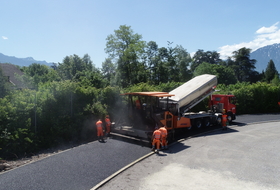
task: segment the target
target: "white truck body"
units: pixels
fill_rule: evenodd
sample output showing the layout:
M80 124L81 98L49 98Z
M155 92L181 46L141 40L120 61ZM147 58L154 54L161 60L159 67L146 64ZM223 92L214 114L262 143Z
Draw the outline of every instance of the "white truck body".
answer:
M210 94L217 84L217 78L215 75L205 74L196 77L192 79L180 86L169 92L169 94L171 94L176 95L169 98L169 100L176 103L179 109L187 105L191 104L193 105L201 101L206 97L202 96L208 93L209 92Z

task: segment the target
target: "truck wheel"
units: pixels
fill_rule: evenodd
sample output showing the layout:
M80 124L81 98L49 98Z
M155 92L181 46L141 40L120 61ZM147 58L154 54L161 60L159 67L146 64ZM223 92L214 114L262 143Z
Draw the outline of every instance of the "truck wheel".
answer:
M203 121L203 123L205 127L209 127L210 125L210 119L208 118L204 118Z
M195 121L194 119L194 123L193 126L199 129L200 128L202 127L202 123L201 119L196 119Z
M222 125L222 117L220 116L218 116L216 120L216 124L218 125Z
M228 122L231 124L233 119L232 116L232 114L230 112L229 115L227 117Z

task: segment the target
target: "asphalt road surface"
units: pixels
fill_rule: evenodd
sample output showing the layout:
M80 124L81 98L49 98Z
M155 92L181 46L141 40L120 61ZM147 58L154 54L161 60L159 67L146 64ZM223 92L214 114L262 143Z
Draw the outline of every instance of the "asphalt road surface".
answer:
M256 123L240 126L234 126L226 131L218 130L213 131L206 134L183 140L170 147L168 151L162 151L158 154L154 154L144 160L137 163L99 188L97 188L102 190L129 189L151 190L158 189L178 190L176 189L205 190L280 190L280 164L279 160L280 156L280 121L276 122Z
M66 190L77 190L90 189L98 183L118 170L142 156L150 152L150 148L113 139L108 139L107 143L101 143L97 141L80 146L60 153L10 171L0 174L0 189L7 190L23 189L30 190L46 189L55 190L61 189Z
M17 189L65 189L69 190L74 189L90 189L103 180L120 169L141 157L149 153L150 153L150 147L146 146L141 146L141 144L132 142L122 141L118 139L109 139L106 143L93 142L80 146L76 147L33 163L0 174L0 189L10 190ZM232 124L240 127L253 122L260 122L276 120L280 120L280 114L266 114L264 115L248 115L238 116L237 120L238 121Z

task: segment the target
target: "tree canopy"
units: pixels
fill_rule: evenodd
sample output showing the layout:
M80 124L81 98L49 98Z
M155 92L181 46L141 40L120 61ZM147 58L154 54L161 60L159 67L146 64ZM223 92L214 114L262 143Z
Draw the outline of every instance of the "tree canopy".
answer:
M275 77L276 75L276 78L279 74L277 70L273 61L274 60L270 60L268 63L267 67L264 74L265 78L266 83L267 82L271 82Z
M220 54L218 52L214 51L208 51L204 52L204 50L200 49L194 54L193 59L193 61L191 66L191 70L194 71L196 68L198 66L204 62L212 64L219 64L222 60L220 58Z
M140 82L139 79L145 80L145 73L141 72L145 70L145 68L141 60L141 55L143 54L145 45L145 41L141 40L142 36L136 33L134 33L130 26L121 25L119 29L114 31L114 34L109 35L106 39L107 41L105 50L114 61L115 59L117 66L117 77L116 79L118 84L124 87Z
M250 55L251 49L243 47L243 48L233 52L233 56L232 57L234 61L232 63L231 67L234 71L236 77L239 82L245 81L252 82L255 74L257 74L254 72L256 60L254 59L250 59Z

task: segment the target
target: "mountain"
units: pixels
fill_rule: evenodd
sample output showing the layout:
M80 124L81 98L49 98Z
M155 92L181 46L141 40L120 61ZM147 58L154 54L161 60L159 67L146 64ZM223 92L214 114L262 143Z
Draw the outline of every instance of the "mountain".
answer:
M28 66L34 63L43 64L49 66L53 65L51 64L53 63L49 63L45 61L39 61L35 60L31 57L23 58L19 58L12 56L8 56L1 53L0 54L0 63L10 63L14 65L23 66Z
M280 72L280 43L278 43L276 44L270 45L260 48L256 50L250 54L250 59L255 59L257 60L256 65L255 63L256 69L255 70L259 72L265 71L269 61L272 59L278 72Z

